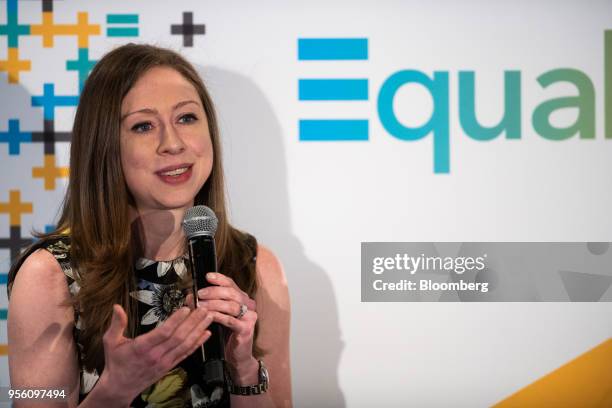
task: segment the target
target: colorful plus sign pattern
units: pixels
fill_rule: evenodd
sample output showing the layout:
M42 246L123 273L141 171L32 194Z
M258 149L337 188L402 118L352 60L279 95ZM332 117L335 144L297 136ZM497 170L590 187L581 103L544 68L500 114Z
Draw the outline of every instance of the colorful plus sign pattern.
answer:
M0 161L4 175L10 173L10 181L0 184L0 325L5 329L8 312L8 300L6 296L7 270L23 247L32 243L31 229L49 231L53 229L53 218L59 206L69 176L68 157L71 123L58 117L74 114L84 82L100 56L114 46L122 43L143 41L141 35L143 22L137 5L110 3L102 5L86 2L51 0L0 0L0 99L2 106L0 114ZM179 10L175 5L167 15L165 33L169 44L192 48L205 35L205 24L195 22L195 12ZM0 358L0 385L8 385L8 366L6 358ZM7 354L6 336L0 336L0 357ZM60 76L48 70L54 63L60 70ZM73 92L65 92L66 82L72 85ZM94 40L98 47L91 47ZM102 6L108 8L101 13Z

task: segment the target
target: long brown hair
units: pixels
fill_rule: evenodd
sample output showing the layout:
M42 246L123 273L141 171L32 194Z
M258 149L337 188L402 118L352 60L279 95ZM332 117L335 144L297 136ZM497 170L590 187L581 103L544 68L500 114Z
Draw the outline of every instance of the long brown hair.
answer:
M113 303L122 304L129 316L128 336L135 337L137 317L136 301L128 295L135 287L133 264L138 247L130 225L128 209L133 200L125 182L120 156L120 124L122 100L139 78L149 69L161 66L173 68L191 83L199 95L207 117L214 158L211 174L195 198L195 205L204 204L214 211L220 222L215 236L219 270L234 279L240 288L253 298L257 289L255 268L246 234L232 227L227 217L218 124L212 101L199 75L192 65L176 52L151 45L126 44L110 51L95 65L82 90L73 126L70 156L70 177L57 228L48 234L34 234L41 239L25 251L13 265L9 273L7 289L9 296L17 271L27 256L46 242L63 237L69 230L71 265L78 272L79 292L72 300L72 305L80 311L81 323L80 342L83 346L81 360L86 369L101 372L104 366L104 352L101 338L110 323ZM258 329L256 324L253 354L259 357L264 351L255 345Z

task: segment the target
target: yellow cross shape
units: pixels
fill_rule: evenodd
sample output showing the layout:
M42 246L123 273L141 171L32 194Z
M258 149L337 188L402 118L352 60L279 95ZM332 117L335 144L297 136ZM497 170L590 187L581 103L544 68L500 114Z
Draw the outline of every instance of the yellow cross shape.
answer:
M69 173L68 167L56 167L55 162L55 155L44 155L44 165L41 167L34 167L32 170L32 178L44 178L44 186L45 190L54 190L56 186L56 178L63 178L68 177Z
M0 202L0 213L9 213L10 217L10 226L21 226L21 215L24 213L33 213L33 208L32 203L21 202L20 191L18 190L10 190L9 195L9 202Z
M77 15L77 24L55 24L53 20L53 12L43 12L43 19L42 24L35 25L31 25L30 30L30 35L41 35L43 40L43 47L48 48L54 46L54 36L59 35L76 35L78 38L78 48L88 48L90 35L100 35L100 25L88 23L88 12L79 12Z
M8 48L8 56L7 60L0 60L0 71L8 71L8 83L18 83L20 71L31 71L31 61L27 60L19 60L19 48Z

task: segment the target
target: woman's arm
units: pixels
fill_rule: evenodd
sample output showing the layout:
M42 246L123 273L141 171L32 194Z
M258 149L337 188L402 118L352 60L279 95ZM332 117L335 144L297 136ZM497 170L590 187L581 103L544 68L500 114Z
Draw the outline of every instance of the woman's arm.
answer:
M292 401L289 340L290 342L290 302L287 281L281 264L276 256L266 247L259 245L256 266L259 287L255 298L257 306L259 329L257 344L269 353L265 355L263 359L269 372L270 380L270 387L268 392L277 407L292 407Z
M27 258L16 276L12 289L9 305L8 330L10 383L13 389L34 388L64 389L67 395L69 407L76 407L78 403L80 381L76 345L73 338L74 311L70 303L70 294L65 276L54 256L47 251L39 249ZM101 388L96 387L81 406L85 407L96 402L113 402L110 394ZM60 406L65 407L66 401L55 404L49 400L46 404L36 404L45 407ZM14 402L15 407L32 405L32 401Z

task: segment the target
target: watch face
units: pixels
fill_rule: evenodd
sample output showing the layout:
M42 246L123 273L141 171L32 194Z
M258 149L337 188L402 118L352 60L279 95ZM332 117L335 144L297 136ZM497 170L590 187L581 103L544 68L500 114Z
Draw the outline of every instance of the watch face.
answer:
M263 362L263 361L260 360L260 378L262 383L268 383L269 381L269 376L268 371Z

